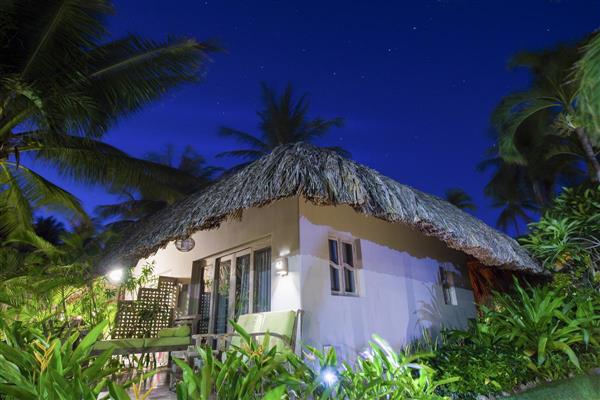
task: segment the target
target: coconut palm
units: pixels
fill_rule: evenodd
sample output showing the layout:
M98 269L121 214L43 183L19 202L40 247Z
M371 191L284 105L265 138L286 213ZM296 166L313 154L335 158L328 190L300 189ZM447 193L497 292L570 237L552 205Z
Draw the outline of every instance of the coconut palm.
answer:
M50 243L54 245L58 245L62 243L61 236L65 234L67 231L64 224L56 219L54 216L48 216L46 217L36 217L34 225L34 230L37 235Z
M475 211L477 207L473 201L471 196L462 189L460 188L448 188L445 193L445 199L450 203L463 210L468 210Z
M321 117L309 118L308 113L310 104L306 93L296 99L294 96L292 87L289 83L281 94L277 94L274 89L263 83L261 87L261 98L264 108L257 112L259 119L259 129L260 133L256 135L228 127L221 127L219 131L220 135L231 138L248 147L241 149L219 153L217 157L232 157L244 160L245 161L232 169L238 169L270 152L279 145L298 142L312 142L324 136L334 127L341 127L344 121L340 116L329 120ZM346 153L342 148L335 146L329 148L342 153Z
M512 61L512 67L526 67L532 74L532 83L528 90L514 93L504 98L502 102L496 110L493 118L495 126L500 133L499 153L507 162L524 164L523 154L518 149L516 136L519 127L529 119L543 112L547 115L544 132L545 136L557 136L577 140L579 147L578 152L588 165L590 179L600 182L600 166L594 148L600 144L600 100L597 88L600 83L600 35L596 35L576 46L560 46L550 50L517 54Z
M0 140L0 237L17 229L32 228L31 210L44 207L64 212L70 217L84 216L85 212L74 196L35 172L29 165L33 160L56 169L64 176L86 184L104 184L113 187L148 187L173 180L173 169L142 160L137 160L99 140L118 119L140 109L173 88L198 80L205 64L207 51L215 50L212 46L189 39L170 39L158 42L131 35L110 41L104 18L113 11L107 0L6 0L1 3L0 18Z
M176 150L174 146L169 144L162 152L151 152L146 155L147 160L176 169L187 178L182 186L181 181L176 180L167 185L170 190L166 191L162 187L158 190L140 190L136 192L129 190L116 191L124 200L118 203L98 206L95 211L99 218L106 220L118 220L107 225L116 230L121 230L131 223L147 217L162 209L176 200L184 196L207 186L213 182L217 173L222 169L206 165L206 160L189 145L184 148L178 163L174 162Z

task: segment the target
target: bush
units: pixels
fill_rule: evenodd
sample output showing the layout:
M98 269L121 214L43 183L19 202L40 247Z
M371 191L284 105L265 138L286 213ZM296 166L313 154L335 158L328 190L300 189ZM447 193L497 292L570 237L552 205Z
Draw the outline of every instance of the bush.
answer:
M554 272L556 286L568 291L573 290L573 285L581 287L600 289L600 187L584 189L565 189L563 193L555 199L552 205L538 222L530 224L530 234L520 240L523 246L549 270Z
M510 346L500 345L492 347L478 344L468 340L445 344L441 347L432 361L432 365L440 372L440 378L451 377L459 377L460 379L447 385L440 389L440 393L466 399L476 399L478 395L489 395L511 391L531 375L527 367L528 358Z
M304 360L290 351L277 353L275 348L270 348L268 335L260 345L254 341L242 328L234 324L236 330L244 340L241 347L232 346L224 355L222 362L214 358L210 350L198 349L203 365L197 374L186 364L176 359L177 364L183 369L183 381L177 385L178 400L198 399L207 400L213 395L225 399L280 399L289 397L303 399L389 399L398 400L409 399L436 400L448 398L435 393L438 386L456 381L451 377L436 381L434 369L417 360L423 360L425 355L410 355L394 352L385 341L375 335L368 353L358 359L354 367L346 363L339 364L334 350L324 353L310 347Z
M582 349L597 351L600 332L598 328L598 319L600 315L600 308L596 302L583 302L577 296L567 296L548 286L523 288L515 281L515 295L499 294L495 295L496 310L485 309L484 316L488 323L495 327L496 333L503 342L514 347L529 357L529 368L539 376L546 379L555 379L566 376L571 372L581 372L581 366L575 350Z
M92 346L105 327L106 323L98 325L76 346L75 345L79 338L79 333L74 333L63 342L58 338L45 338L35 329L26 327L15 322L11 327L3 326L2 333L5 339L0 344L0 398L25 400L50 399L77 399L96 400L107 384L107 377L116 370L107 367L111 357L110 351L96 358L89 355Z

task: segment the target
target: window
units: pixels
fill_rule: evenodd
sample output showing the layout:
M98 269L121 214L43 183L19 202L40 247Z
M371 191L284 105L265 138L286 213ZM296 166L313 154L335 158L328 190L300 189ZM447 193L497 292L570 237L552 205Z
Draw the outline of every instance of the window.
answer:
M355 252L354 243L335 238L330 238L328 242L329 254L330 281L332 294L342 294L357 295Z
M444 301L445 305L458 305L455 286L455 273L452 271L450 271L443 267L439 267L440 277L440 282L442 289Z

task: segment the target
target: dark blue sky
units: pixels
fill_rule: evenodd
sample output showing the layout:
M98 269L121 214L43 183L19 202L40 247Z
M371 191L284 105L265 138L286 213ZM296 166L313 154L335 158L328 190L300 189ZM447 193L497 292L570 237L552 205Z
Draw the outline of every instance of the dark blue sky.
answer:
M345 126L332 132L322 143L342 146L351 151L354 158L406 184L441 196L447 187L462 187L473 196L479 207L476 215L493 225L497 214L482 193L487 177L474 169L491 142L488 132L490 112L502 96L527 84L527 74L508 70L505 63L518 50L543 48L561 41L577 39L600 26L600 2L564 0L478 1L447 0L433 1L273 1L123 0L115 2L117 14L110 22L111 31L117 35L132 32L158 39L170 34L216 39L227 49L227 53L215 55L204 83L171 93L161 101L120 123L107 137L107 141L137 156L159 149L170 142L180 146L190 144L214 163L223 163L211 157L218 152L236 147L236 143L216 136L217 127L222 124L256 133L257 122L255 111L259 106L259 82L264 81L280 87L289 81L301 92L309 92L314 116L345 117ZM90 209L111 199L99 188L88 188L66 184Z

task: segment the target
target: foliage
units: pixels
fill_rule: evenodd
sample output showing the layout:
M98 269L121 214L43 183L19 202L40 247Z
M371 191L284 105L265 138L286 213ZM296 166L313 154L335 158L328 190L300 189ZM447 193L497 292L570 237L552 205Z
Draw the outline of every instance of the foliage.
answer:
M146 155L145 159L154 163L176 169L181 174L187 176L185 180L173 179L168 185L170 190L160 190L144 188L134 190L119 188L113 191L124 200L117 203L101 205L96 207L95 212L101 220L117 219L116 221L112 221L106 226L111 229L120 231L133 223L151 215L184 196L206 187L214 182L216 175L222 169L207 165L205 158L199 154L190 146L185 146L177 164L173 161L177 149L172 145L167 145L163 152L151 152Z
M440 393L451 395L463 399L475 399L480 395L488 395L510 391L526 380L532 375L528 368L528 357L500 339L495 333L494 326L481 322L473 322L467 331L448 331L442 332L442 345L438 347L431 362L432 366L440 373L440 378L451 377L459 377L459 380L452 382L440 389Z
M293 398L316 399L373 399L377 398L396 399L443 399L434 392L439 386L455 381L455 377L436 381L434 370L423 363L416 363L417 358L424 359L425 355L410 355L394 352L386 342L375 335L368 354L358 359L354 367L346 363L339 365L333 348L326 353L309 347L304 360L288 350L278 352L276 348L270 346L267 334L260 345L235 323L234 328L242 338L242 346L231 346L224 355L222 362L214 358L210 349L198 349L202 362L201 370L196 374L185 362L175 360L183 372L183 381L177 385L178 400L197 399L209 399L213 393L219 398L254 399L265 398L282 399L286 393Z
M486 195L492 198L495 206L504 208L501 224L506 226L508 222L518 227L520 221L531 222L530 215L548 206L561 186L574 186L589 180L597 182L600 178L600 165L595 154L599 141L596 127L600 119L600 98L594 84L600 80L599 70L594 63L599 54L600 36L595 34L576 44L563 45L550 49L533 52L522 52L513 57L510 64L512 68L523 68L530 72L532 79L528 88L505 96L492 114L495 144L489 151L488 158L480 165L480 169L493 169L493 174L485 190ZM581 171L587 165L588 172Z
M92 346L105 327L105 323L98 325L79 341L79 333L73 333L64 340L54 337L43 338L42 332L32 327L16 323L9 326L3 323L1 330L4 339L0 344L0 397L8 399L30 400L47 399L78 399L96 400L106 385L109 375L116 370L109 367L111 352L107 352L97 357L89 356Z
M433 354L411 354L404 352L395 352L386 341L374 334L369 349L358 358L354 366L344 362L340 368L336 367L335 351L331 350L327 355L311 348L312 353L319 360L318 377L324 390L320 393L320 398L347 399L392 399L399 400L406 399L441 400L447 398L436 393L439 388L458 380L456 377L447 376L441 379L436 379L436 371L424 363ZM327 374L334 374L335 379L327 378Z
M268 153L279 145L300 142L313 142L327 134L333 127L342 127L343 119L339 117L328 119L320 117L308 118L309 103L306 93L296 100L294 96L292 87L289 83L284 91L279 95L270 87L263 83L261 86L263 109L258 111L260 135L255 135L228 127L221 127L219 133L223 136L233 138L240 143L248 147L247 148L220 153L218 157L234 157L245 161L233 168L238 169ZM348 154L339 147L329 147L343 154Z
M529 357L528 367L537 375L546 379L555 379L566 376L568 373L582 370L577 352L583 353L587 351L596 353L600 352L600 307L600 302L587 298L561 294L557 289L547 286L524 288L515 280L515 294L496 294L495 299L496 309L483 308L485 322L494 329L494 335L500 342L513 347Z
M109 0L54 0L41 3L31 0L9 0L2 3L2 23L0 29L0 82L0 238L5 238L17 230L32 230L32 212L40 207L61 212L73 219L86 221L86 214L78 200L70 193L41 176L25 164L34 159L58 170L61 175L86 184L102 184L111 188L144 188L148 191L162 185L165 192L175 177L183 185L187 177L172 168L133 158L99 139L122 117L137 111L174 88L199 80L206 63L206 53L216 49L212 45L187 38L171 38L158 42L131 34L115 40L109 40L106 18L113 10Z
M567 189L557 198L539 221L530 225L531 233L520 240L523 246L549 270L555 272L555 281L557 285L567 288L574 283L579 286L600 288L600 188L584 188L576 189Z
M92 327L107 319L112 321L116 308L115 301L116 291L103 276L96 276L92 268L94 256L102 250L109 235L97 235L92 229L82 228L77 233L71 232L61 235L59 245L52 245L36 235L29 235L25 232L15 235L8 245L0 248L0 301L6 305L0 310L0 314L5 321L19 321L36 326L41 326L45 334L60 335L61 331L76 325L82 329Z
M223 356L223 362L214 357L211 349L198 349L202 362L202 367L197 374L186 364L179 360L175 359L176 364L183 370L183 381L177 385L177 399L182 400L194 399L209 400L214 392L218 398L245 399L258 399L271 390L276 390L282 384L294 385L298 382L288 368L288 360L301 373L307 367L290 351L277 352L277 346L269 346L270 339L267 334L260 344L253 339L238 325L232 322L236 330L243 340L240 347L232 345Z
M499 133L499 151L502 158L509 162L521 164L526 161L519 149L516 134L519 128L531 118L541 113L546 116L540 121L543 125L546 138L554 136L572 138L581 146L578 152L588 164L592 179L598 180L598 162L592 148L597 132L594 126L600 116L594 112L600 108L594 102L599 100L598 96L589 95L590 89L600 78L598 70L590 64L597 57L598 37L593 35L575 46L560 46L546 51L521 53L512 59L512 66L528 68L533 74L530 90L514 93L505 97L494 113L493 121Z
M471 196L463 190L459 188L448 188L445 193L445 199L450 203L461 209L475 211L477 207L473 200Z

